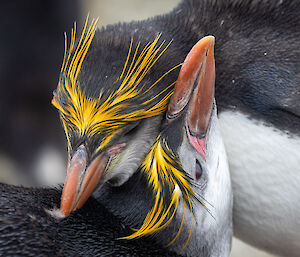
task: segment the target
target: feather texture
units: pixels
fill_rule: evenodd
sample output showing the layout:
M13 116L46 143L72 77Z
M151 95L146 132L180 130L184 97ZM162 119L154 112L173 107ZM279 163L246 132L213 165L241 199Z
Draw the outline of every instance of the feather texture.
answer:
M157 43L162 35L158 35L153 42L147 44L139 54L140 42L133 51L133 41L131 40L127 58L122 72L115 83L120 83L120 87L111 87L111 90L101 91L98 98L87 97L80 87L80 83L78 77L83 63L94 36L97 20L92 22L88 28L88 18L87 18L79 41L75 50L76 23L72 31L69 50L65 52L58 88L54 94L52 103L59 111L69 145L70 147L70 132L90 137L101 133L103 137L97 150L103 149L117 133L121 131L127 124L158 115L165 111L175 81L168 86L156 95L149 99L149 93L166 75L180 66L179 64L162 75L157 81L150 85L146 83L141 85L142 81L153 66L169 46L171 42L165 45L165 41L159 44ZM135 103L137 99L143 99L142 103L138 105ZM67 50L67 38L64 43Z
M152 234L159 231L169 225L175 216L180 198L181 195L183 198L184 210L180 227L176 235L170 243L171 244L177 239L183 226L186 205L192 214L192 198L202 204L192 186L192 179L183 169L179 159L168 146L167 142L160 134L142 164L141 169L147 179L149 187L152 187L154 199L155 199L153 207L148 213L141 228L137 230L131 235L125 238L129 239ZM193 216L191 215L190 230L185 246L186 246L191 236L193 221Z

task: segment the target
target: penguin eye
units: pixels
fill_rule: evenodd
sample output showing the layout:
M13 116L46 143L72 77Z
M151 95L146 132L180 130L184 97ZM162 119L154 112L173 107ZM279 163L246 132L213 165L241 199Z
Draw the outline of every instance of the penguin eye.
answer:
M199 180L201 177L203 173L203 171L201 166L198 160L196 160L196 163L195 168L196 166L195 170L195 174L196 180Z

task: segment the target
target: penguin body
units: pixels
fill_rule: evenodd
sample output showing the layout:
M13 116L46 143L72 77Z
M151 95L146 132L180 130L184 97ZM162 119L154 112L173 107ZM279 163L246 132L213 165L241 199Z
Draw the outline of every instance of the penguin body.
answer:
M43 188L29 188L0 184L0 212L1 216L0 221L1 234L0 239L0 255L3 256L180 256L175 253L161 247L151 239L123 240L119 238L131 233L131 230L126 226L117 218L107 211L105 207L92 198L87 203L81 210L64 219L57 217L52 210L58 209L60 201L61 191L57 189Z

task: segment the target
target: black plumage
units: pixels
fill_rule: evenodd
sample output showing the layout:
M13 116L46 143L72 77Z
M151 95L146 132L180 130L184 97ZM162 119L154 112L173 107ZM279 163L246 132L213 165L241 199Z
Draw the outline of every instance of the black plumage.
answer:
M150 256L178 256L178 255L163 248L150 239L124 240L118 239L131 233L131 231L126 225L113 215L100 203L91 197L82 209L75 213L64 219L57 219L50 215L47 210L51 210L59 207L61 191L58 189L38 189L19 187L2 184L0 184L0 255L3 256ZM117 205L113 206L116 210Z

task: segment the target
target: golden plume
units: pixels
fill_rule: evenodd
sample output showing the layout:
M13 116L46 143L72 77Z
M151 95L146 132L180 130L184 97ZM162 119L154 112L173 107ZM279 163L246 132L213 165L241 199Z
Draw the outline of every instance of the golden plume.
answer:
M183 169L181 164L178 158L168 146L166 140L159 135L142 164L141 168L146 176L149 186L152 186L155 202L154 200L154 205L147 215L141 228L138 229L131 235L124 238L130 239L152 234L159 231L169 225L176 213L180 196L182 195L184 208L180 227L176 235L169 244L170 245L178 238L183 226L186 204L191 213L190 230L184 247L186 246L191 236L193 223L193 216L191 199L193 199L199 202L203 205L199 199L196 192L192 189L192 178L189 177Z
M133 39L131 41L128 53L123 70L117 81L120 81L120 86L116 89L109 89L105 93L101 92L97 98L87 97L80 87L78 76L85 58L94 36L97 20L92 22L88 28L88 16L87 18L80 39L75 50L76 23L72 31L69 49L67 52L67 39L65 36L65 51L63 64L61 70L61 76L52 103L59 111L69 145L70 147L70 142L69 135L71 131L75 132L82 136L84 135L91 136L98 134L102 134L103 138L97 150L99 150L106 146L113 136L117 134L128 123L155 116L160 114L165 111L170 96L175 82L169 85L158 94L150 99L147 99L147 95L151 89L165 77L169 73L181 65L178 65L168 71L150 86L140 85L141 82L152 67L166 50L170 43L163 48L165 41L158 45L160 35L156 37L152 43L148 43L143 49L139 55L137 54L140 46L139 42L129 65L129 61L133 51ZM137 99L146 99L139 106L128 111L123 111L130 108L130 101Z

